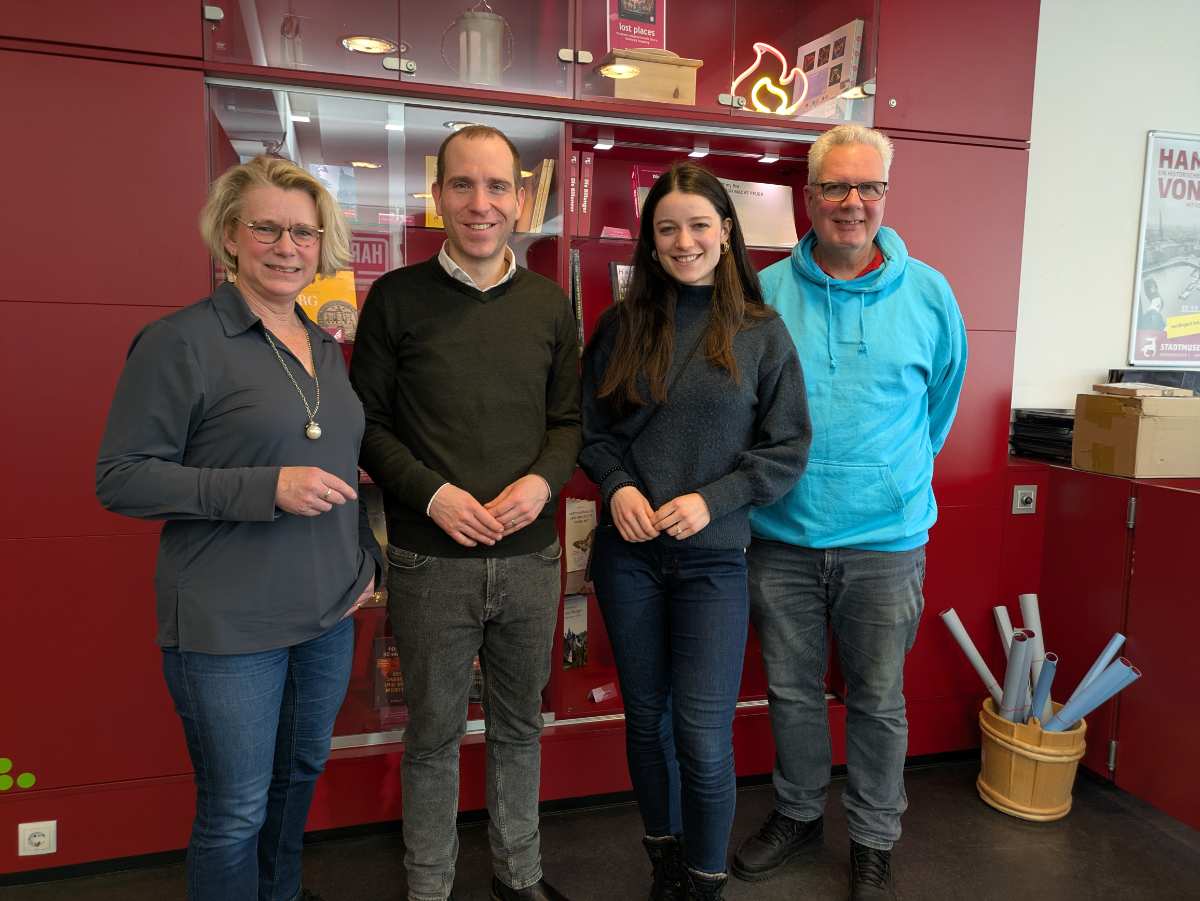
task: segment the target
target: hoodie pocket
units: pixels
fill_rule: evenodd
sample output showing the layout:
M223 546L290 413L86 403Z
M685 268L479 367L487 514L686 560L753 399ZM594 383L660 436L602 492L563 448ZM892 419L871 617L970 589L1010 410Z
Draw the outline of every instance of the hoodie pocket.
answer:
M804 502L813 518L813 527L833 539L870 532L902 516L904 504L897 484L889 466L881 463L851 463L810 460L805 473L799 484L803 493Z

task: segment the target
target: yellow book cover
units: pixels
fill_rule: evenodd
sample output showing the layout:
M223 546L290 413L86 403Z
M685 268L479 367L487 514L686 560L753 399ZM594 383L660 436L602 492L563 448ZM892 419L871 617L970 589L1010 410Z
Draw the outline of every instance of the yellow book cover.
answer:
M310 319L323 328L330 329L342 327L346 341L354 341L358 318L354 272L350 269L344 269L329 277L319 276L299 293L298 302Z
M428 155L425 158L426 189L425 208L425 227L434 228L444 228L443 219L437 212L435 203L432 196L432 188L436 178L436 156Z

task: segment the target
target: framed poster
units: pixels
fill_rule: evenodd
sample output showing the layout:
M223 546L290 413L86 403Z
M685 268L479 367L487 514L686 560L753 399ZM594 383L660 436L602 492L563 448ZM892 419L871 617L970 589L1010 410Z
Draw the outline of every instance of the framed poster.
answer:
M666 49L665 32L666 0L607 0L608 34L608 50L631 49Z
M1129 360L1133 366L1168 368L1200 368L1200 135L1150 131L1148 136L1141 217L1131 318Z

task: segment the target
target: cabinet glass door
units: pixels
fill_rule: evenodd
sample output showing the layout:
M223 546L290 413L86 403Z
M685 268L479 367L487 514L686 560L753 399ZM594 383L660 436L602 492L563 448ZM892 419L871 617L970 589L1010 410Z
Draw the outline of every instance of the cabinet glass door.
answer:
M577 49L590 55L591 61L576 65L576 97L630 105L653 104L676 114L688 111L729 112L720 102L720 95L729 89L733 6L730 1L699 4L673 0L579 0L579 37Z
M400 30L404 44L400 75L404 83L447 85L474 91L486 90L570 97L571 64L560 59L559 51L570 47L571 0L454 0L450 4L430 6L427 0L399 0Z
M400 16L397 4L363 0L252 0L216 0L210 5L220 8L222 16L218 21L205 21L205 59L249 65L376 78L398 81L400 62L405 49L400 37Z
M873 122L876 0L821 0L799 3L794 0L735 0L733 17L734 49L734 73L730 85L735 119L765 123L782 121L827 123L852 122L869 125Z

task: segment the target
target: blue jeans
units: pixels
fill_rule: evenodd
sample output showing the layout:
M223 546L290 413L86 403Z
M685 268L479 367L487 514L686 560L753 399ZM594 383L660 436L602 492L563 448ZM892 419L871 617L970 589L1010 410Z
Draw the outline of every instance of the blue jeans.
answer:
M354 639L352 619L346 619L321 636L298 645L256 653L219 656L164 648L162 669L183 726L197 786L196 813L186 859L188 901L293 901L301 891L301 851L305 824L315 785L329 754L334 721L348 686Z
M561 549L557 541L538 553L496 558L439 558L387 546L389 607L409 709L402 766L405 857L410 901L440 901L451 895L458 849L459 744L466 728L473 659L480 655L487 758L486 789L493 868L497 878L512 888L523 889L542 879L539 821L541 694L548 681L561 584Z
M923 607L924 547L904 552L878 552L845 548L813 549L756 539L749 550L751 615L761 641L777 757L773 777L778 811L796 820L810 821L822 815L830 779L831 751L825 688L828 628L831 624L846 685L848 782L843 797L851 840L885 851L900 837L900 817L908 805L902 775L909 737L903 688L903 662L915 639Z
M735 809L735 780L732 729L742 669L748 625L746 558L743 549L711 550L682 546L666 537L643 543L626 543L612 525L598 528L591 572L616 661L625 710L628 765L647 836L683 835L687 866L703 873L725 873L728 841Z

